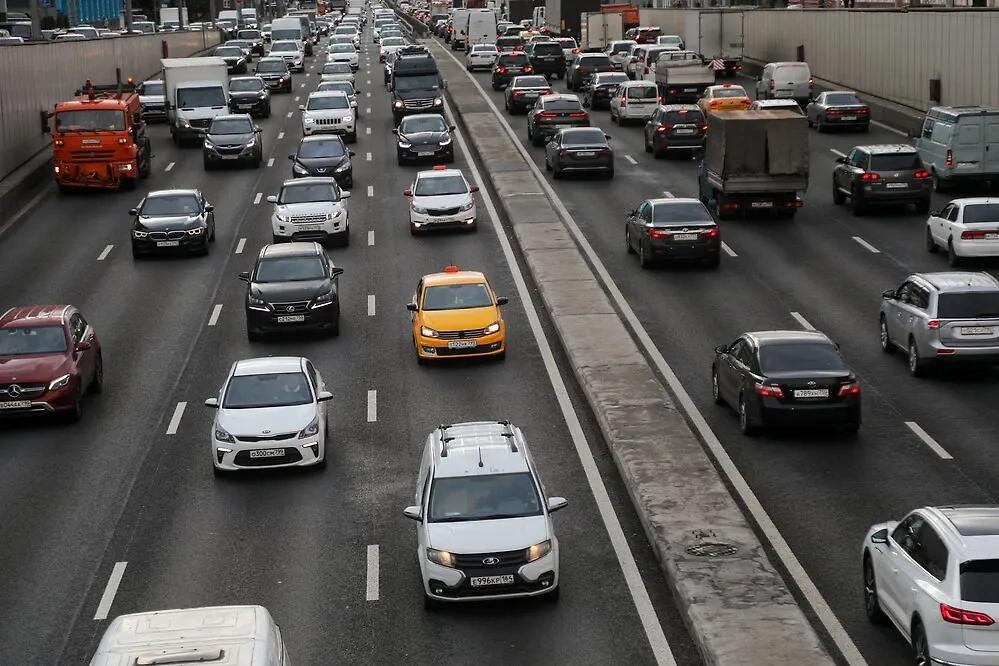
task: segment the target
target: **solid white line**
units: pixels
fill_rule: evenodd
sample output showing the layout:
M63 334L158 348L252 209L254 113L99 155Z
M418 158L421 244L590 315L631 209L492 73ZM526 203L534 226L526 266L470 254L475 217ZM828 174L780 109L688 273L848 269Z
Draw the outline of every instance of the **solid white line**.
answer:
M376 312L376 298L374 294L369 294L367 298L367 312L368 316L375 316Z
M636 165L639 163L631 156L626 154L624 157L627 161L634 165Z
M812 331L816 330L814 326L809 323L800 313L791 310L790 314L805 330Z
M289 111L287 114L287 118L291 118L293 116L293 112Z
M916 436L941 458L947 460L952 460L954 457L941 446L922 428L915 421L908 421L904 423Z
M181 421L187 405L187 402L178 402L172 417L168 425L166 432L167 435L173 435L177 433Z
M909 138L907 133L898 129L877 121L872 120L871 124L886 130L904 137Z
M611 277L605 266L561 200L505 118L474 77L466 73L504 128L579 245L593 266L603 284L685 412L711 453L818 618L850 666L869 666L866 661L772 520L666 360ZM658 655L657 645L662 646L669 657L669 664L675 663L633 559L635 582L625 573L637 605L647 635L651 642L654 635L662 642L653 643L653 652ZM498 222L494 207L490 210L497 235L514 275L522 302L530 303L530 296L503 229ZM577 418L573 418L597 481L602 484ZM528 308L527 315L537 339L541 334L540 322L532 309ZM564 385L552 358L549 374L554 373L565 392ZM469 159L469 167L477 182L481 182L475 162ZM539 341L543 356L551 349L546 342ZM620 530L608 497L606 507ZM465 154L470 155L459 133L457 138ZM486 191L483 196L489 210L492 201ZM640 589L644 601L640 605L635 589ZM459 66L464 65L449 52L445 51ZM585 458L583 465L589 480L590 472ZM599 497L598 508L604 513ZM623 548L627 549L627 541L622 541ZM571 409L566 393L566 405Z
M836 149L829 149L831 153L832 153L838 157L846 157L846 154Z
M105 620L108 616L116 594L127 566L127 562L121 561L115 563L101 599L100 600L93 620Z
M372 161L372 154L371 152L367 152L366 155L366 161Z
M257 192L255 196L254 201L253 200L254 205L259 205L262 199L262 193Z
M375 234L374 230L370 230L368 231L367 242L368 246L373 246L375 243Z
M524 304L526 316L544 362L545 368L559 404L562 415L569 429L572 440L600 514L658 666L676 666L676 662L662 628L638 567L599 471L547 338L536 310L529 306L532 302L531 294L490 194L485 190L479 190L507 263L512 273L520 302ZM474 182L485 182L462 135L459 131L455 136L460 149L467 159ZM446 99L445 108L450 118L456 117ZM546 180L535 167L535 176L540 181ZM494 112L499 118L499 112L489 100ZM524 155L530 165L534 166L529 155ZM511 139L519 141L510 129ZM488 100L480 86L480 93Z
M102 261L106 259L111 252L114 246L113 244L108 244L100 254L97 259L98 261Z
M246 238L240 238L238 242L235 250L235 254L242 254L246 244Z
M377 601L379 598L379 546L375 544L367 546L367 565L366 598L367 601Z
M377 421L377 394L376 390L367 390L367 422L371 423Z
M175 162L169 162L165 168L166 169L164 170L168 172L172 170L175 165Z
M369 135L371 134L371 127L369 126L370 127L366 127L366 134Z
M674 196L671 192L667 191L663 191L663 194L665 198L674 198Z
M881 253L878 249L866 241L862 238L858 236L853 236L852 239L866 249L872 253Z
M722 250L730 257L737 257L738 255L722 240L721 245Z
M286 134L282 131L283 132L279 132L277 138L279 140L283 139L285 135Z
M373 186L369 185L368 187L367 185L367 196L372 197L374 196L374 193Z
M208 326L215 326L217 323L223 307L223 304L216 304L213 308L208 324Z
M269 159L267 163L267 167L273 167L275 160L273 157Z

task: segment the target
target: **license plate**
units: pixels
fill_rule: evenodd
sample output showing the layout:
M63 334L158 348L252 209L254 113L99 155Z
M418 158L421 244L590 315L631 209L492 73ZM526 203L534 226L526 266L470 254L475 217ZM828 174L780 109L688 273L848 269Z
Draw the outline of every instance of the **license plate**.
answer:
M470 577L470 583L472 587L482 587L502 585L510 585L514 583L514 577L511 573L510 575L487 576L481 577Z
M678 241L696 241L698 238L698 234L694 233L692 234L690 233L682 234L674 234L672 237L673 240Z
M581 151L574 154L578 157L594 157L596 153L592 151Z
M829 389L807 389L805 390L794 390L793 394L795 398L829 398Z
M156 244L157 247L179 247L179 241L175 240L171 241L167 241L158 241Z
M857 116L853 115L846 115L848 116L843 116L842 120L848 121L852 121L857 119Z
M472 340L460 340L456 341L448 341L448 349L464 349L475 348L477 345L476 341Z
M262 458L283 457L285 454L285 448L279 448L277 449L253 450L249 451L249 458Z
M776 93L776 97L781 98L791 97L793 93L791 92L793 91L777 91Z
M762 202L753 202L750 204L751 208L771 208L774 206L773 202L767 201Z
M296 225L296 229L300 231L318 231L323 229L322 225L318 224L307 224L303 225Z
M682 91L688 93L697 92L697 89L695 88L686 88Z
M691 129L678 129L674 132L679 135L691 135L695 133L695 130Z
M224 160L233 160L238 159L239 155L223 155L220 157Z
M284 316L277 316L277 323L299 323L304 322L306 316L302 315L288 315Z
M31 402L26 400L20 401L10 401L0 402L0 409L15 409L28 408L31 406Z
M570 128L572 127L572 125L564 124L558 124L560 125L555 125L555 129L558 130Z
M253 106L253 104L239 104L238 103L237 108L242 109L251 109Z
M987 240L999 240L999 233L986 233L984 237Z
M524 93L524 97L529 98L534 98L539 96L539 93L533 92L527 92L529 93Z
M993 327L962 327L960 332L964 335L993 335Z
M889 189L903 189L907 187L907 183L887 183L886 186Z
M417 156L425 157L434 155L434 151L419 151Z

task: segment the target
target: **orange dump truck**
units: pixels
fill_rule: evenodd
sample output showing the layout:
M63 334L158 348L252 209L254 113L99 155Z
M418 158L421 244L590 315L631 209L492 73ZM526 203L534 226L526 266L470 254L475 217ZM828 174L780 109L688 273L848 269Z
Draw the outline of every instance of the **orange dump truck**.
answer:
M53 135L53 168L55 180L63 192L78 188L118 190L123 186L130 189L135 187L137 179L148 177L151 169L151 147L141 115L139 96L131 79L122 84L119 76L118 83L111 85L94 85L88 80L81 90L77 90L73 99L56 103L53 112L45 115L55 121L45 129Z
M616 3L612 4L602 4L599 11L607 13L621 13L623 18L623 26L625 30L639 26L639 11L637 7L629 3Z

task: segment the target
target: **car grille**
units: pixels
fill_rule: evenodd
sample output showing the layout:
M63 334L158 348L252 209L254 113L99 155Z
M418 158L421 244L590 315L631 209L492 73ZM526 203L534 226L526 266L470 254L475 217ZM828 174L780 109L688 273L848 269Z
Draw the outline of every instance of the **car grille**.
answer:
M469 572L480 573L506 567L518 567L527 563L527 556L526 549L494 553L470 554L454 554L454 567ZM497 564L487 565L482 561L491 558L498 560Z
M115 154L115 150L71 150L69 153L71 158L80 159L109 159L113 158Z
M433 99L413 99L409 100L405 100L404 103L405 108L410 109L418 109L427 108L431 107L433 103Z
M275 312L278 313L283 313L304 312L308 310L309 301L301 301L299 302L277 303L272 304Z
M440 339L449 340L460 339L479 338L484 336L487 334L485 329L475 329L477 330L457 331L439 331L438 334Z
M211 119L196 119L194 120L190 120L189 122L192 128L206 129L210 126Z
M296 463L302 460L302 456L299 450L293 447L285 447L285 455L277 457L250 458L250 451L241 451L236 454L234 461L236 465L244 467L262 467L279 465Z
M239 144L235 145L217 145L216 148L219 153L226 154L231 154L238 153L242 151L245 145Z
M161 104L146 104L142 106L143 110L148 113L161 113L165 112L165 105Z
M187 235L186 231L181 230L179 231L173 231L165 232L159 231L149 232L148 238L153 241L172 240L181 240Z
M460 207L454 207L456 208L440 209L427 209L428 214L434 216L448 216L456 214L460 211Z
M325 125L323 126L337 125L341 124L342 120L341 118L315 118L314 121L316 125Z
M291 216L288 220L293 224L311 224L322 223L326 221L328 217L324 214L319 215L311 215Z
M233 435L234 438L243 442L254 442L281 441L290 439L296 436L298 434L294 432L290 433L273 435L251 436L247 435Z
M25 384L13 383L9 384L0 385L0 399L18 400L27 399L41 395L47 390L46 384L40 383L27 383ZM11 394L9 390L11 386L17 386L16 396Z

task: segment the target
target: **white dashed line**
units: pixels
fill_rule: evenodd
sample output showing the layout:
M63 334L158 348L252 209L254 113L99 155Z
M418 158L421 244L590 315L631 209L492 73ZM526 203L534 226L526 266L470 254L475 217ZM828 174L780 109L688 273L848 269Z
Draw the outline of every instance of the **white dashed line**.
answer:
M370 80L366 80L366 85L371 85L371 81Z
M186 410L187 402L178 402L167 428L166 433L168 435L172 435L176 434L185 411Z
M108 616L116 594L127 566L127 562L121 561L115 563L102 597L99 602L94 618L94 620L105 620Z
M367 185L367 196L372 197L374 196L374 191L373 186L369 185L368 187Z
M860 245L872 253L881 253L878 249L866 241L862 238L858 236L853 236L852 239Z
M367 298L367 312L368 316L375 316L376 312L376 298L374 294L369 294Z
M367 390L367 422L371 423L377 421L377 394L376 390Z
M812 326L800 313L793 311L789 313L805 330L812 331L816 330L814 326Z
M663 194L665 198L674 198L674 196L671 192L667 191L663 191Z
M952 460L954 457L941 446L924 430L915 422L909 421L904 424L925 444L935 453L941 458L947 460Z
M216 326L224 304L216 304L213 308L210 318L208 322L208 326Z
M300 100L300 96L296 96L294 99L295 102L299 102Z
M255 196L254 201L253 200L254 205L259 205L263 196L262 193L257 192Z
M379 598L379 545L367 545L367 568L366 591L366 601L377 601Z
M722 250L730 257L737 257L738 255L722 240L721 245Z
M372 154L373 153L370 152L366 153L366 161L372 161Z
M293 116L293 112L289 111L287 114L287 118L291 118Z
M238 242L235 250L235 254L242 254L244 250L246 243L247 238L240 238Z
M871 120L871 124L886 130L904 137L909 138L907 133L896 128L892 127L880 122Z
M285 134L284 132L279 132L277 137L279 141L280 140L284 138Z
M366 134L369 135L371 134L371 127L366 127Z
M172 170L175 165L175 162L169 162L165 168L166 169L164 170L168 172Z
M367 92L366 95L366 97L370 98L371 96L371 92Z
M267 163L267 167L273 167L275 160L274 158L270 158Z
M366 116L367 115L371 114L371 108L369 107L367 107L365 111Z
M632 156L628 155L624 155L624 159L625 159L630 163L633 165L637 165L639 163Z
M299 85L301 86L299 87L304 88L306 84L304 83L303 83Z
M830 149L830 152L837 156L838 157L846 157L845 153L835 149Z
M369 230L367 236L367 245L370 246L374 246L375 242L375 234L374 230Z
M102 261L106 259L113 249L114 245L107 245L97 258L98 261Z

